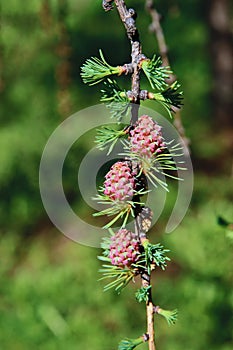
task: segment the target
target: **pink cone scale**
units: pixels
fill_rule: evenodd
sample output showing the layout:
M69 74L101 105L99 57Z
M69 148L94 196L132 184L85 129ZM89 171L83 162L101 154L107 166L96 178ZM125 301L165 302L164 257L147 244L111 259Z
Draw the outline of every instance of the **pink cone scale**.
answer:
M114 201L118 200L119 201L124 201L131 200L134 194L135 182L134 176L131 169L126 161L118 162L114 163L110 170L105 176L104 189L104 194Z
M122 267L130 267L132 263L136 262L140 253L139 252L139 242L136 235L132 232L127 230L128 229L121 229L113 235L110 240L109 255L109 257L111 260L112 265L114 265Z
M162 128L148 115L142 115L135 124L134 128L130 131L130 151L138 155L143 158L149 158L153 155L160 154L165 147L165 143L161 131Z

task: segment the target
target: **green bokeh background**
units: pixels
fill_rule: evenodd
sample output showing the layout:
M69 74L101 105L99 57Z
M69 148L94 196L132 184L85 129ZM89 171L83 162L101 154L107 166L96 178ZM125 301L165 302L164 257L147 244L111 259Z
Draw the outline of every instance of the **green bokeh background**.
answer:
M27 1L7 0L1 6L1 21L0 64L1 68L0 91L1 100L0 157L0 227L0 350L54 349L113 350L123 337L135 338L145 331L145 306L136 303L134 293L139 285L137 281L122 292L119 297L114 291L102 293L103 283L98 281L100 264L96 257L99 253L98 249L82 246L67 239L52 226L43 208L40 197L38 181L38 171L41 154L48 138L54 129L67 117L78 110L99 103L99 87L85 87L80 78L80 67L87 58L98 54L101 47L106 58L113 66L130 60L130 47L123 27L116 12L104 13L101 7L101 1L89 0L35 0ZM217 223L217 216L221 215L229 221L233 221L232 159L230 155L231 135L230 130L216 120L211 97L214 78L209 45L211 40L204 1L195 0L156 1L169 49L169 56L173 70L179 78L185 95L182 117L187 135L190 139L195 180L192 202L183 222L171 235L162 234L170 208L168 204L151 235L153 242L160 241L171 250L172 261L165 272L157 271L153 279L153 295L155 302L165 308L179 308L179 323L169 328L164 320L157 316L155 322L156 343L159 350L177 350L181 349L200 350L207 349L230 350L233 346L233 324L232 257L233 241ZM76 188L76 166L88 149L93 134L71 153L65 165L64 182L66 192L77 212L86 215L85 207ZM150 58L157 50L156 40L148 30L150 19L144 8L144 1L128 1L138 12L137 24L140 31L144 53ZM173 204L175 198L172 190L168 201ZM123 79L123 86L129 87L127 79ZM159 107L150 103L150 109ZM147 83L143 80L141 85L148 87ZM142 345L140 349L146 349L148 345Z

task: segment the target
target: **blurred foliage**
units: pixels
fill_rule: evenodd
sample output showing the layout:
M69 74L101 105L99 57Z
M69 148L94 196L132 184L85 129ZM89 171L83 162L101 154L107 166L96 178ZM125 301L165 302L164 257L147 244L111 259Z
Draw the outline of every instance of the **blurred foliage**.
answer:
M114 66L130 60L129 44L123 27L115 11L106 14L101 8L101 1L89 0L48 0L20 2L13 0L7 0L1 6L0 67L1 124L0 135L0 216L1 230L0 237L1 275L0 294L0 341L2 349L81 349L106 350L113 349L121 338L127 335L137 338L143 331L142 326L145 322L144 306L135 304L134 295L137 285L127 289L120 297L112 292L103 293L101 283L97 282L99 264L96 258L97 250L81 246L68 240L51 228L41 202L38 183L38 171L41 154L48 138L54 129L69 115L85 107L98 103L100 92L83 84L80 77L80 67L87 58L98 55L98 49L103 49L107 61ZM217 226L217 216L221 215L231 222L233 217L232 203L233 199L232 185L230 181L231 161L229 150L229 130L220 130L216 133L210 94L212 85L211 58L208 53L209 34L204 2L199 0L157 0L156 4L162 16L162 23L169 48L169 55L172 67L182 85L185 98L182 116L187 135L192 140L192 151L195 174L195 185L192 203L184 221L174 234L163 236L163 244L172 251L172 262L165 273L158 272L155 281L155 301L165 308L179 307L179 322L168 330L165 320L156 321L158 349L179 349L185 347L192 350L211 349L232 350L232 316L233 304L232 281L232 240L228 239L223 229ZM76 187L76 167L94 141L94 131L75 146L66 161L64 171L64 185L73 206L83 214L84 206ZM127 4L136 8L138 15L138 24L145 54L151 57L157 50L156 40L148 30L150 20L144 9L144 1L129 0ZM151 234L155 241L162 231L174 200L172 190L170 199L158 223L158 229ZM123 87L129 88L129 81L124 78ZM143 88L149 87L143 79Z

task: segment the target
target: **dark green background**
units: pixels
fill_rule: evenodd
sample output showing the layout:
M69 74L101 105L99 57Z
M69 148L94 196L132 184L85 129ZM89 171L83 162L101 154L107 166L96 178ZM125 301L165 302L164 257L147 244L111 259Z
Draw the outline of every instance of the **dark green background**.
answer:
M0 164L0 220L1 224L0 239L0 348L5 350L52 349L114 350L122 337L137 337L145 331L145 306L135 302L134 293L139 284L131 285L119 296L113 291L103 294L98 272L100 264L95 257L100 253L97 249L82 246L67 239L51 225L41 202L38 183L38 169L41 155L46 142L51 133L66 117L83 108L99 102L99 86L91 87L85 86L80 79L80 67L88 57L97 55L101 47L108 62L114 65L128 62L130 58L130 47L123 27L116 12L104 13L101 7L101 1L89 0L14 1L8 0L1 4L1 31L0 56L1 70L0 91L1 95ZM159 350L178 350L183 349L198 350L209 349L232 350L232 312L233 304L232 281L232 240L217 224L217 214L233 222L232 160L231 156L232 132L229 126L232 115L227 115L223 121L216 112L213 92L216 81L214 70L214 59L211 48L216 39L210 28L208 17L210 3L197 0L173 1L156 1L157 7L162 16L162 24L169 49L169 56L173 70L181 82L185 97L182 117L187 135L190 139L195 178L192 202L183 223L170 235L164 235L163 230L169 210L169 202L151 236L155 242L160 241L170 249L172 261L165 272L156 272L153 281L153 295L155 302L165 308L179 308L179 322L170 329L162 318L156 317L156 337ZM78 213L85 215L85 208L76 189L76 165L88 150L87 146L93 135L72 153L65 164L64 185L67 193ZM144 8L144 1L126 1L129 6L135 7L138 13L137 25L140 31L144 53L150 58L157 50L156 40L148 30L150 19ZM123 77L123 86L129 87L129 82ZM174 202L174 194L170 193L170 203ZM224 86L218 85L220 95ZM146 349L148 345L142 345L140 349Z

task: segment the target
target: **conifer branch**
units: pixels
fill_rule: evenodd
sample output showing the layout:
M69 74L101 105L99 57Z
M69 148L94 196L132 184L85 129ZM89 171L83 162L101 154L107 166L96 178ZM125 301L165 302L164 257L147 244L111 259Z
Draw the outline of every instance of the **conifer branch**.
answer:
M102 150L109 146L108 155L118 140L125 137L122 141L124 152L119 154L123 159L113 164L105 177L104 183L95 199L101 204L107 205L108 207L92 215L97 216L114 216L103 228L109 229L112 237L105 237L101 246L104 251L103 255L98 258L104 262L100 271L103 275L101 279L110 279L104 290L112 288L119 292L135 277L141 276L141 287L135 295L138 302L144 301L146 305L147 321L147 333L136 339L125 339L120 342L118 350L131 350L143 342L148 341L149 350L155 350L154 313L164 316L169 324L173 324L177 316L177 310L170 311L154 306L152 299L151 273L159 266L163 271L170 260L167 256L168 251L160 243L151 244L146 235L152 224L152 210L146 207L141 197L148 193L148 179L155 187L159 184L168 191L167 183L159 176L161 175L180 180L173 173L181 168L182 161L175 162L173 158L182 155L182 149L178 143L173 145L173 141L165 142L161 128L149 115L138 116L140 100L150 99L160 103L167 111L169 115L182 105L182 94L179 90L180 85L175 80L171 84L169 79L174 76L168 64L164 64L159 56L154 55L152 59L148 59L142 52L142 48L135 20L137 16L133 8L127 8L124 0L103 0L102 5L105 11L110 11L115 5L125 29L131 45L131 62L122 66L112 67L105 59L100 49L100 58L90 58L83 66L81 75L84 82L93 85L103 81L104 85L101 91L102 95L101 101L105 103L114 117L120 122L121 118L131 109L131 119L129 124L124 128L120 130L105 126L100 129L96 138L97 147ZM120 88L116 81L108 76L131 74L131 89L127 91ZM154 92L140 90L140 74L141 70L145 74ZM134 232L128 230L126 226L130 217L134 218L135 227ZM115 233L109 228L121 220L121 228ZM148 1L150 10L154 1Z
M131 51L132 65L134 69L132 76L132 87L131 87L133 99L132 102L131 115L131 119L130 124L133 126L138 119L138 113L140 101L140 72L141 68L139 64L142 59L142 48L138 32L135 21L136 15L134 9L127 9L124 0L114 0L121 19L124 25L129 39L131 44ZM153 306L151 289L149 289L148 300L146 304L147 318L147 332L149 337L148 342L149 350L155 350L154 331L154 325ZM140 234L138 222L138 216L142 208L138 205L135 211L135 232L139 238ZM150 276L148 273L144 273L144 278L142 278L142 287L147 288L150 286ZM134 167L137 167L137 163L135 163Z

